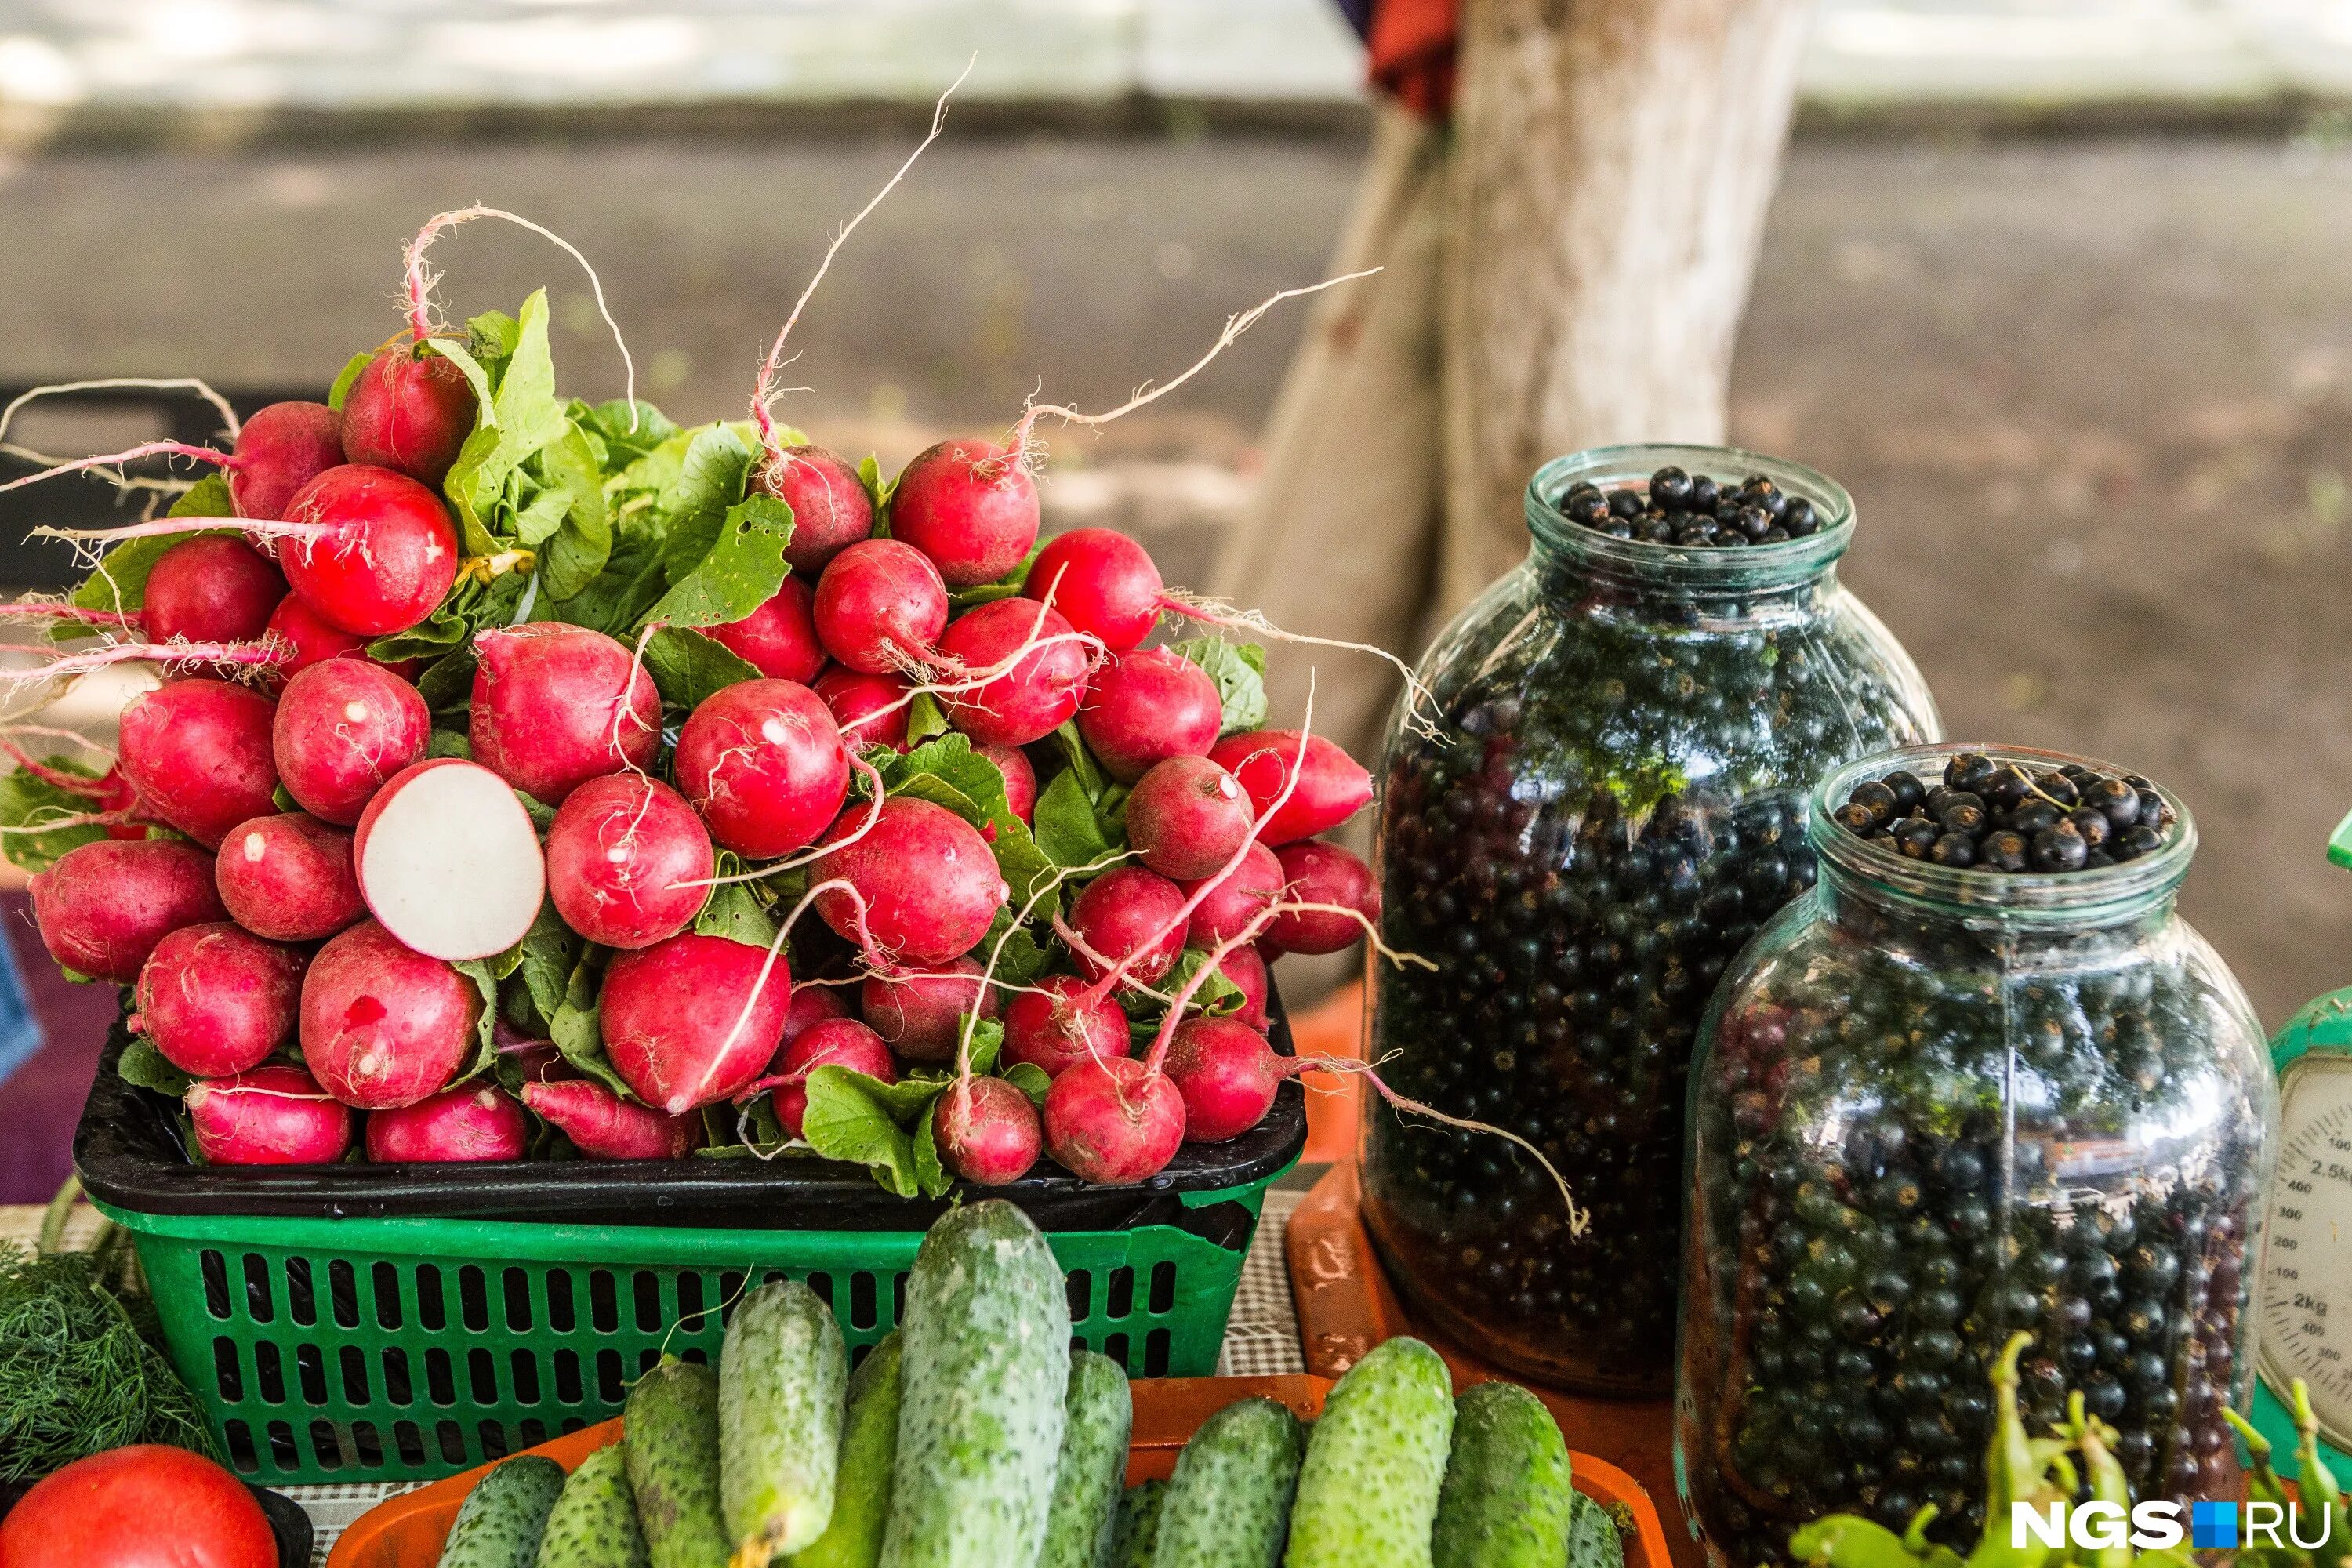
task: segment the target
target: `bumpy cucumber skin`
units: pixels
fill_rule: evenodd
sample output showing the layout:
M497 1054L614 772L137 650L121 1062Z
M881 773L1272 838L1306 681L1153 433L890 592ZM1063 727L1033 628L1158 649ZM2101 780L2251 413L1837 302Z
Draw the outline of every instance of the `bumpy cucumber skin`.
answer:
M1567 1557L1573 1500L1570 1456L1557 1422L1537 1396L1514 1384L1492 1382L1473 1386L1457 1399L1451 1455L1442 1489L1432 1545L1434 1568L1560 1568Z
M1043 1542L1064 1433L1070 1329L1064 1277L1034 1222L1008 1202L990 1200L952 1210L930 1228L908 1279L903 1320L903 1404L890 1517L881 1568L1029 1568Z
M1127 1489L1121 1499L1115 1525L1109 1568L1151 1568L1162 1520L1169 1482L1152 1479Z
M720 1496L723 1520L737 1546L736 1568L764 1568L777 1555L804 1549L824 1533L834 1509L847 1369L845 1344L832 1314L812 1289L796 1280L765 1285L740 1301L728 1328L719 1363L719 1407Z
M1037 1559L1037 1568L1105 1568L1109 1556L1133 1421L1133 1404L1127 1375L1118 1363L1088 1350L1071 1352L1066 1404L1066 1426L1044 1544Z
M510 1459L495 1467L467 1494L438 1558L439 1568L530 1568L547 1521L564 1485L564 1471L553 1460L529 1455Z
M653 1568L727 1568L731 1546L721 1516L719 1479L718 1375L705 1365L666 1358L636 1383L625 1404L625 1469Z
M875 1345L849 1379L833 1513L824 1535L791 1559L793 1568L877 1568L888 1520L901 1401L901 1339L895 1331Z
M1152 1568L1275 1568L1281 1561L1305 1444L1301 1426L1287 1408L1273 1400L1251 1398L1229 1405L1210 1418L1186 1445L1179 1457L1161 1517Z
M546 1522L536 1558L536 1568L649 1568L650 1560L629 1488L623 1445L615 1443L592 1454L572 1472Z
M1572 1498L1572 1515L1567 1559L1568 1568L1624 1568L1623 1538L1606 1507L1579 1492Z
M1376 1346L1333 1387L1309 1440L1294 1503L1285 1568L1430 1568L1432 1533L1451 1445L1454 1412L1450 1376L1442 1359L1423 1342L1401 1336Z

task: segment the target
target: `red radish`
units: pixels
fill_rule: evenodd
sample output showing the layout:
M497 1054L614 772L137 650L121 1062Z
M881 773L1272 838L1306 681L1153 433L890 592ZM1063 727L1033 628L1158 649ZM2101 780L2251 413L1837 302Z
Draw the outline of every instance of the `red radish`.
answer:
M774 1087L772 1103L784 1131L793 1139L802 1138L807 1100L805 1077L820 1065L838 1065L891 1085L898 1081L896 1064L881 1037L866 1026L846 1017L819 1021L786 1042L770 1068L793 1079Z
M1249 928L1280 897L1286 880L1279 859L1263 843L1250 845L1240 863L1231 871L1207 880L1211 889L1194 909L1186 935L1191 944L1210 949ZM1185 883L1183 889L1188 899L1200 890L1202 882Z
M290 655L270 672L278 683L314 663L336 658L367 658L364 650L371 638L346 632L327 623L299 595L288 594L269 617L265 635L284 646ZM413 679L423 666L422 659L409 659L388 664L368 658L405 679Z
M1286 875L1285 902L1328 905L1356 911L1376 923L1380 913L1380 891L1369 867L1360 857L1339 846L1313 839L1284 845L1276 852ZM1281 952L1314 955L1341 952L1365 937L1366 924L1347 915L1320 910L1285 910L1274 917L1262 940Z
M367 1119L363 1138L367 1158L378 1163L519 1161L526 1157L530 1140L529 1123L520 1104L497 1086L478 1083L452 1089L407 1107L376 1111Z
M709 833L684 798L669 786L632 773L591 780L572 792L552 821L545 847L547 889L562 921L591 942L625 949L643 948L677 933L693 921L708 898L716 862Z
M939 649L959 676L945 685L940 698L952 723L979 744L1017 746L1042 739L1076 713L1086 691L1090 662L1087 650L1058 613L1022 599L1010 597L983 604L949 625ZM990 676L975 687L967 683Z
M196 1081L184 1096L198 1152L208 1163L225 1165L311 1164L339 1162L352 1146L352 1122L351 1110L332 1098L303 1068L270 1063L233 1077Z
M1048 600L1077 629L1094 636L1117 654L1138 647L1157 626L1162 605L1163 579L1146 549L1135 540L1109 529L1090 527L1067 531L1046 542L1027 574L1023 591L1032 600Z
M794 987L791 995L782 1038L786 1047L803 1032L813 1026L829 1020L852 1018L853 1013L850 1005L835 987L812 984L803 984Z
M1162 1068L1183 1100L1187 1142L1221 1143L1258 1126L1272 1105L1278 1089L1289 1073L1261 1034L1236 1018L1195 1016L1180 1024L1172 1034Z
M1060 1163L1085 1181L1104 1185L1134 1185L1160 1173L1174 1156L1185 1137L1185 1106L1179 1091L1167 1077L1129 1058L1122 1057L1076 1063L1054 1079L1044 1106L1043 1125L1047 1152Z
M870 537L875 524L871 497L856 466L830 449L810 445L782 447L771 451L756 468L751 488L758 493L783 500L793 509L793 532L784 558L793 573L814 579L842 549Z
M301 813L257 817L236 826L225 839L214 868L216 889L231 918L256 934L277 942L304 942L324 939L365 916L366 910L354 873L352 836Z
M891 673L919 664L932 652L948 623L949 606L946 586L933 564L912 546L894 539L870 539L844 548L824 570L815 587L813 615L819 637L831 655L850 669L868 674Z
M980 439L944 441L916 456L900 473L890 496L889 511L891 536L919 551L933 563L947 584L961 587L993 582L1017 568L1035 542L1040 523L1040 506L1035 481L1007 449Z
M252 817L276 811L274 795L278 780L270 741L274 704L266 697L243 687L205 677L177 679L131 700L121 716L120 765L143 809L209 847L216 847L230 829Z
M70 1463L32 1486L0 1522L0 1563L18 1568L277 1568L280 1556L268 1520L247 1488L222 1466L188 1450L159 1444L116 1447Z
M687 933L642 950L619 953L608 965L604 982L600 1020L607 1055L621 1079L647 1104L674 1115L730 1099L757 1079L777 1051L788 1010L791 987L788 967L781 954L720 937Z
M966 1075L940 1095L932 1107L932 1134L942 1163L957 1175L982 1186L999 1187L1019 1180L1035 1165L1042 1149L1042 1129L1038 1110L1024 1092L1003 1078Z
M476 1051L476 1026L484 1004L476 984L444 962L405 947L380 923L370 920L330 940L313 958L302 985L299 1036L304 1063L335 1098L356 1108L379 1110L414 1104L444 1089Z
M420 762L391 778L372 798L357 824L353 847L356 879L372 913L401 942L432 958L455 962L492 956L519 942L538 917L546 886L545 862L531 819L512 790L490 770L460 759L442 758Z
M1032 825L1038 789L1035 773L1026 754L1016 747L982 744L973 749L995 764L1004 780L1008 806L1013 816L1025 825ZM984 830L984 836L993 839L993 829Z
M296 672L280 695L273 721L273 753L278 775L288 793L312 816L338 826L352 826L386 779L423 759L432 738L432 715L416 688L378 665L361 659L335 658Z
M228 481L237 517L273 521L281 520L292 497L319 474L352 460L342 447L341 416L324 403L289 401L266 405L245 421L236 437Z
M1087 885L1072 905L1067 922L1079 940L1071 943L1077 965L1090 981L1102 981L1113 966L1125 963L1124 978L1129 984L1152 985L1166 976L1184 945L1183 892L1171 880L1141 867L1120 867L1102 875Z
M286 523L325 530L316 537L293 540L280 547L279 562L291 587L329 624L348 633L376 637L408 629L425 620L439 606L455 581L459 557L457 536L440 497L415 480L384 468L349 464L325 471L299 491L286 506Z
M568 1137L581 1154L591 1159L641 1160L680 1159L689 1153L700 1141L701 1119L693 1114L672 1116L622 1099L602 1085L583 1079L527 1082L521 1092L524 1104Z
M461 369L453 362L414 342L395 343L378 352L346 391L341 415L341 444L347 461L396 470L425 484L439 488L476 425L478 398Z
M1081 736L1107 771L1121 782L1134 784L1160 761L1176 756L1206 756L1216 742L1222 723L1222 700L1215 682L1200 666L1164 647L1118 655L1095 673L1076 718Z
M163 938L142 970L135 991L137 1016L132 1024L171 1063L194 1076L207 1078L233 1075L258 1066L295 1034L305 956L296 951L253 936L228 921L185 926Z
M244 539L222 535L194 538L173 546L157 557L144 588L142 624L146 637L155 644L179 639L199 643L251 641L264 635L278 606L289 597L286 579L277 565Z
M1018 992L1006 1002L1003 1017L1004 1034L1000 1060L1006 1065L1026 1063L1038 1067L1053 1079L1078 1061L1096 1057L1125 1057L1131 1051L1128 1017L1116 1001L1108 996L1091 996L1086 982L1073 975L1053 975L1039 981L1035 988Z
M907 696L911 684L898 675L861 673L835 666L817 679L813 688L832 711L846 744L856 749L880 743L902 753L909 749L907 738L910 719Z
M1297 769L1298 781L1288 798L1256 834L1262 842L1272 847L1325 833L1349 820L1371 799L1372 786L1369 773L1336 744L1319 736L1307 735L1301 765L1301 731L1266 730L1232 736L1220 742L1209 754L1238 778L1260 814L1273 805Z
M839 816L847 793L850 759L830 710L811 689L785 679L758 679L722 688L698 706L679 731L674 762L678 784L720 845L752 860L772 859L810 844Z
M860 1010L868 1026L902 1058L929 1064L956 1059L963 1015L973 1014L985 1020L998 1016L999 999L995 987L981 985L982 964L966 957L930 971L909 971L895 976L869 975L860 986Z
M885 801L871 827L853 842L845 842L864 826L868 813L846 812L824 841L834 847L812 867L812 884L836 879L848 882L858 897L835 889L816 894L815 909L830 928L853 942L859 939L861 898L864 926L883 953L912 963L940 964L969 952L985 935L996 910L1005 905L1010 893L984 838L961 816L928 801L902 796Z
M50 957L68 971L121 984L133 984L158 943L173 931L227 917L214 887L212 857L186 843L170 839L108 840L78 846L30 879L29 889L35 920Z
M776 593L745 618L709 628L708 635L751 664L764 676L806 684L816 679L827 662L826 653L817 636L814 616L814 592L803 578L788 575Z
M1268 1006L1270 982L1266 961L1255 946L1247 944L1232 949L1216 965L1220 973L1241 991L1243 999L1240 1008L1230 1016L1255 1029L1264 1031L1268 1026Z
M1182 755L1160 761L1137 781L1127 803L1126 825L1129 841L1149 868L1177 880L1195 880L1212 876L1229 862L1252 837L1256 814L1236 778L1205 756Z
M654 682L626 645L593 629L551 621L481 632L474 638L478 658L471 693L469 734L474 759L527 794L550 805L561 805L571 790L590 778L650 765L659 747L661 730L659 699Z

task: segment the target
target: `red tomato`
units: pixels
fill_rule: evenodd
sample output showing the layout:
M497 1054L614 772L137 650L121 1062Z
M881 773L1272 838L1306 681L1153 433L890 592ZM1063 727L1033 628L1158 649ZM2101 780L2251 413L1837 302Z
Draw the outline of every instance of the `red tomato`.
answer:
M228 1470L192 1451L148 1444L118 1448L77 1461L37 1483L0 1523L0 1568L278 1568L278 1548L266 1517L250 1492Z

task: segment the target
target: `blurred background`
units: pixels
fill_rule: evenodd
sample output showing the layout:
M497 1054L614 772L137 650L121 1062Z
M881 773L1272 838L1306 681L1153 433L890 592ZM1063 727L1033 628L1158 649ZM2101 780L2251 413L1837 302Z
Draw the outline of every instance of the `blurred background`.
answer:
M585 0L4 0L0 13L0 396L66 379L199 374L244 405L320 395L344 359L396 331L401 245L433 211L481 200L560 231L595 262L650 396L682 422L740 415L762 350L834 234L920 137L936 94L976 57L942 139L854 238L801 324L783 417L887 470L946 433L1001 434L1031 394L1096 408L1192 362L1231 312L1321 276L1361 236L1394 116L1444 123L1451 39L1390 41L1384 89L1368 88L1364 18L1326 0L783 0L628 5ZM2319 0L1824 0L1814 9L1793 24L1793 130L1774 181L1780 109L1758 111L1760 245L1738 233L1724 305L1728 369L1694 368L1734 442L1815 465L1852 489L1862 524L1844 574L1925 668L1953 733L2084 752L2167 780L2198 812L2205 843L2184 900L2275 1026L2305 996L2352 979L2352 883L2323 860L2326 836L2352 802L2352 652L2339 595L2352 571L2352 3ZM1409 659L1445 596L1428 547L1387 551L1294 499L1383 493L1391 437L1368 460L1284 458L1279 505L1267 504L1267 418L1302 342L1348 324L1321 302L1281 310L1181 392L1101 432L1051 437L1046 526L1104 523L1140 534L1178 584L1233 578L1236 530L1320 539L1333 570L1226 587L1300 629L1346 632L1349 565L1406 583L1391 642ZM10 1112L55 1136L0 1139L0 1190L53 1186L112 995L57 982L12 894L5 909L49 1043L15 1068ZM522 231L477 224L436 247L453 318L551 286L568 391L617 396L622 367L576 267ZM29 406L6 438L44 453L93 452L213 425L201 403L131 392ZM16 542L35 524L115 515L114 491L69 480L0 498L0 578L15 592L62 583L71 561ZM87 682L51 714L103 734L134 677ZM1354 685L1357 735L1382 693L1378 665L1319 652L1323 680ZM1301 1001L1332 983L1328 969L1288 980ZM1734 32L1716 62L1735 79L1747 68ZM1622 191L1622 209L1690 191ZM1627 384L1679 372L1626 362Z

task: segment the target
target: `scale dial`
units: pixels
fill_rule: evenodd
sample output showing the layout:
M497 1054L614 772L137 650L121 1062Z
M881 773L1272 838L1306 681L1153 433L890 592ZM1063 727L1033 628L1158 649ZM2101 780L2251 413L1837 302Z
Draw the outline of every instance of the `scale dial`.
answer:
M2259 1367L2264 1381L2282 1402L2288 1399L2292 1379L2305 1379L2324 1440L2340 1451L2352 1444L2352 1057L2314 1052L2294 1062L2282 1077L2281 1143L2268 1214L2266 1253L2261 1282Z

